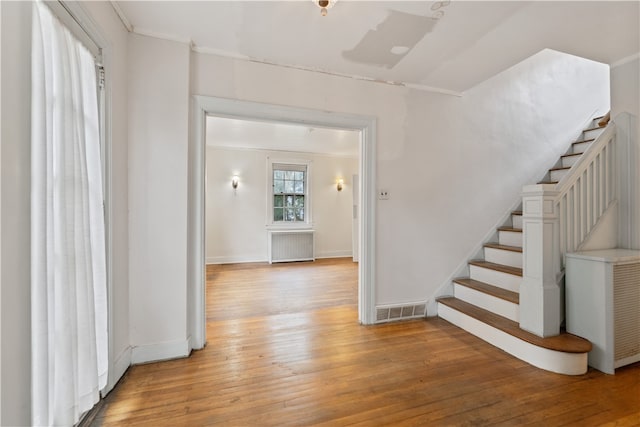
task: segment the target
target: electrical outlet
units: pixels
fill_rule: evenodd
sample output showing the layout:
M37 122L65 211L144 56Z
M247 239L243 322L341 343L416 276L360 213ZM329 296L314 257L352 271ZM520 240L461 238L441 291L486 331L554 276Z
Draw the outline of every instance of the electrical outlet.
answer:
M378 199L381 200L387 200L390 198L390 194L389 190L384 189L380 189L378 192Z

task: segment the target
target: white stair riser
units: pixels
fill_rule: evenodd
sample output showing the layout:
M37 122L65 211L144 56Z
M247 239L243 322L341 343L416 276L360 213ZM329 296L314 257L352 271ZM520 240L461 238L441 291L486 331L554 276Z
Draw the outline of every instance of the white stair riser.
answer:
M522 281L522 277L473 265L469 265L470 269L470 277L473 279L515 292L519 292L519 288Z
M485 247L484 250L485 260L489 262L515 267L522 268L523 261L522 253L512 251L493 248Z
M582 134L584 139L588 139L597 138L604 130L604 128L597 128L599 129L595 129L587 131L583 131L583 133Z
M563 157L562 160L562 167L570 167L574 165L580 158L580 156L572 156L568 157Z
M487 294L456 283L454 283L454 296L459 299L509 319L516 322L519 322L519 305Z
M498 239L500 244L509 246L522 247L523 243L522 242L522 232L499 231L498 235L499 235Z
M567 353L546 349L529 343L504 332L442 304L438 304L438 316L493 345L518 358L532 365L549 371L567 375L581 375L587 372L587 353Z
M572 147L572 153L570 154L575 154L584 153L587 149L590 146L591 142L584 142L586 143L573 144Z
M564 169L566 170L556 170L550 171L550 180L553 181L560 181L565 175L569 173L569 169Z
M522 215L512 215L512 227L518 229L522 229L523 227Z

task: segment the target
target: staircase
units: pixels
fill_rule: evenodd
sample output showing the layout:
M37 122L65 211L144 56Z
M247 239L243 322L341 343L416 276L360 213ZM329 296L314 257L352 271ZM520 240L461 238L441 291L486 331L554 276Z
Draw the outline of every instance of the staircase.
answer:
M544 338L521 329L519 325L519 290L523 275L523 228L522 211L513 211L509 223L497 229L498 242L486 243L484 247L484 259L469 260L469 276L453 279L453 295L437 298L438 308L438 316L456 325L511 354L537 367L554 372L570 375L579 375L587 372L587 354L591 349L591 343L584 339L563 332L556 336ZM605 127L598 124L602 117L594 119L589 127L583 131L581 136L549 171L539 184L559 184Z

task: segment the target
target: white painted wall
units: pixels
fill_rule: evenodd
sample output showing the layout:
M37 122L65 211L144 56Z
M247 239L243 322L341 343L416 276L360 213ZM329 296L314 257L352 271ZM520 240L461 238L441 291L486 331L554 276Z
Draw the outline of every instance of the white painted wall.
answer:
M618 65L613 65L610 70L611 84L611 114L613 118L621 112L627 112L638 117L640 116L640 59L637 53L635 57L623 62Z
M391 190L390 200L377 202L377 305L393 304L430 299L440 285L449 277L496 222L519 197L522 185L537 180L557 159L590 116L598 110L608 110L608 70L604 65L551 51L543 52L472 89L461 98L283 68L194 53L193 90L197 94L376 116L378 120L378 187Z
M620 186L622 193L620 199L620 213L619 246L635 249L640 249L640 60L637 54L635 57L616 65L611 68L611 116L618 126L616 138L620 141L626 141L629 151L625 153L628 158L629 181Z
M315 231L316 258L346 256L352 256L351 230L352 200L352 188L351 176L358 171L358 158L342 157L294 152L207 147L206 263L263 262L268 260L267 221L267 158L308 160L312 161L311 170L312 226ZM234 174L240 176L240 184L235 192L231 186L231 178ZM336 181L340 177L346 182L341 192L336 191Z
M0 425L31 425L30 370L31 335L30 308L30 113L31 2L0 2L2 55L1 70L2 105L1 208L0 230L2 237L0 250L1 280L1 319L2 330L0 390L2 411ZM108 43L108 91L111 98L111 120L109 128L112 139L113 180L111 184L113 195L111 209L113 240L113 294L112 305L115 315L113 327L113 350L116 355L124 353L129 346L128 232L127 103L127 79L126 56L127 34L107 2L90 2L82 5ZM118 379L110 376L111 383Z
M608 88L602 88L608 72L599 64L547 51L473 88L461 98L203 54L191 54L187 45L128 34L128 52L112 11L100 4L87 6L112 43L115 60L113 98L114 171L116 263L118 319L117 345L125 352L128 328L136 362L183 355L187 350L186 267L187 156L189 93L374 116L378 117L378 186L390 190L391 199L377 203L377 305L394 304L430 298L519 195L522 184L536 180L564 149L577 130L596 109L608 109ZM1 234L1 368L2 425L29 425L30 346L29 243L29 99L31 3L1 2L2 75ZM129 257L124 237L128 235ZM130 211L127 231L126 210Z
M378 202L376 214L377 255L376 276L377 305L410 303L432 298L520 196L522 185L537 181L567 148L591 115L609 109L608 66L547 50L481 84L458 97L209 55L193 52L189 58L188 46L132 35L131 53L130 134L130 221L132 338L135 345L165 343L188 338L184 329L186 258L186 190L187 124L183 115L189 105L185 95L188 76L192 94L371 116L378 118L377 187L390 190L390 200Z
M131 34L129 38L128 100L129 128L129 189L130 311L132 355L134 363L188 354L187 319L186 307L187 295L186 281L187 185L187 159L189 99L189 75L190 49L188 45Z
M0 310L1 322L1 374L0 381L2 414L0 425L30 425L31 348L30 335L31 326L30 293L30 107L30 82L31 2L2 2L1 25L1 86L2 90L1 109L1 132L2 150L0 171L1 177L1 228L2 238L0 248L2 306Z

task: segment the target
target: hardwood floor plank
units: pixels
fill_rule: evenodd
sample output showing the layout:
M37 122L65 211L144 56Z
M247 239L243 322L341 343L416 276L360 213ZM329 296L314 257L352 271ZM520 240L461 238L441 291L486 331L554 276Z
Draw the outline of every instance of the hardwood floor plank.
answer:
M576 377L562 376L537 369L507 354L441 319L434 318L369 326L359 325L357 319L357 266L348 259L271 266L263 264L211 266L207 269L207 346L188 358L131 367L95 417L92 426L290 426L313 425L333 426L360 425L422 426L427 425L613 425L637 425L640 414L640 363L619 369L613 377L591 369L586 375Z

